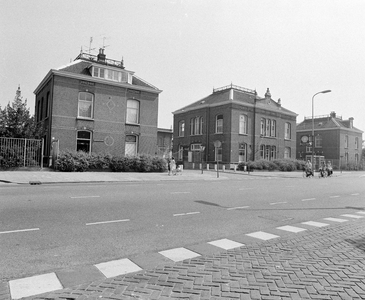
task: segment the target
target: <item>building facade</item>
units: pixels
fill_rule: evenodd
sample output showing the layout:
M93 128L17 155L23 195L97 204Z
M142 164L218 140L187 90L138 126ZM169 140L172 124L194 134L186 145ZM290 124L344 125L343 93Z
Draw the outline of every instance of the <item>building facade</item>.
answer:
M335 168L350 166L354 166L355 167L360 164L362 147L362 131L354 127L353 123L354 119L350 118L347 120L343 120L341 116L337 116L335 112L331 112L329 115L313 117L314 125L314 141L313 143L312 132L313 126L312 121L312 117L305 117L303 122L299 123L296 131L297 151L296 158L306 160L311 159L313 150L313 152L315 167L318 168L319 163L324 160L331 161ZM314 148L312 147L314 143Z
M237 86L231 84L222 88L214 89L212 94L202 99L174 112L174 119L173 154L178 163L183 163L185 167L194 167L202 162L211 163L218 161L227 166L241 162L260 159L273 160L279 158L295 158L296 148L296 114L282 107L280 99L276 102L272 98L268 88L264 98L258 96L256 91Z
M149 154L154 155L158 152L157 137L158 103L160 90L135 75L133 71L126 70L122 61L108 59L101 48L97 56L84 53L80 53L72 63L60 68L50 70L35 90L35 114L37 122L43 121L46 129L44 155L49 158L55 149L62 150L66 149L89 152L103 152L118 156L142 154Z

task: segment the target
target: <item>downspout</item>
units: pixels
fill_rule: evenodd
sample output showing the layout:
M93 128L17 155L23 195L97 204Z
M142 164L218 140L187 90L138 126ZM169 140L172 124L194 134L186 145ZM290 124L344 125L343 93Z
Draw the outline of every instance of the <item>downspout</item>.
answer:
M209 125L210 123L210 106L208 106L207 109L207 114L206 131L207 137L206 141L206 145L205 160L206 164L208 162L208 158L210 137Z
M253 131L252 138L252 161L255 161L255 149L256 133L256 125L255 127L256 121L256 96L254 100L253 116L253 120L252 133Z

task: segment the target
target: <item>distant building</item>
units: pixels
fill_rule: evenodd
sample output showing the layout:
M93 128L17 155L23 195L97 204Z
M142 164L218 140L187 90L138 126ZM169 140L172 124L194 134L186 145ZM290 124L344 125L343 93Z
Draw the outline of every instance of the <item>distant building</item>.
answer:
M78 150L82 150L86 152L105 152L118 156L142 154L149 154L154 155L160 151L157 142L158 130L157 126L159 93L162 91L135 75L133 71L126 70L122 61L108 59L101 48L97 56L84 53L80 53L73 62L63 67L50 70L35 90L35 112L37 121L44 121L46 129L44 155L49 158L52 148Z
M174 136L173 151L178 163L183 163L185 167L199 167L201 160L211 164L218 160L228 166L232 164L252 160L262 159L273 160L279 158L295 158L296 148L296 120L297 114L281 106L281 100L274 101L268 88L264 98L258 96L256 91L237 86L231 84L221 88L214 89L212 94L174 112Z
M171 157L172 153L172 143L173 133L172 129L168 129L158 128L157 131L157 155L163 157Z
M312 154L312 150L314 150L314 155L316 159L315 163L317 168L320 160L331 161L335 167L350 165L356 166L360 163L362 147L362 131L353 126L354 119L343 120L341 116L337 116L335 112L331 112L330 115L320 116L314 116L314 148L312 148L312 117L305 117L303 122L299 123L296 130L297 138L297 152L296 157L299 159L311 159Z

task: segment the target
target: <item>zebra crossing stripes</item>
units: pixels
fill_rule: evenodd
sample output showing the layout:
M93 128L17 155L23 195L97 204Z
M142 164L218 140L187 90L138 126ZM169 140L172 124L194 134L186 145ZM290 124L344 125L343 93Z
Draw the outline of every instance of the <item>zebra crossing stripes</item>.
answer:
M158 253L175 262L184 261L182 260L194 258L199 256L201 255L185 248L181 247L182 248L176 248L168 250L166 250L158 252Z
M277 229L291 232L296 233L308 230L306 229L293 226L286 225L286 226L277 227Z
M338 218L334 218L330 217L328 218L324 218L324 220L335 222L340 222L338 223L346 222L349 220Z
M97 268L102 272L104 276L108 278L126 274L129 273L141 271L142 269L137 265L128 259L126 258L124 259L120 259L94 265Z
M240 243L232 240L226 239L221 239L219 240L213 241L207 243L223 249L226 250L237 248L245 245Z
M358 215L348 214L344 214L340 216L351 218L357 219L364 218L364 216Z
M326 223L311 221L307 221L309 222L302 222L301 224L312 226L317 227L323 227L328 226L330 225Z
M251 237L263 240L271 240L269 239L279 238L279 236L272 234L261 231L257 231L259 232L255 232L247 234L246 235Z

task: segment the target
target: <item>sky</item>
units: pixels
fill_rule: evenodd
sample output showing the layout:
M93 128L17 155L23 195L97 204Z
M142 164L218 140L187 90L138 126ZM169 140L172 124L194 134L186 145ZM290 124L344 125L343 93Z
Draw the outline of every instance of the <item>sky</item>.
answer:
M172 112L212 94L213 89L232 84L255 90L263 97L268 87L274 100L281 99L282 106L298 114L297 123L312 115L312 96L318 92L330 89L332 93L318 94L314 100L314 116L329 115L332 110L344 119L354 117L354 126L365 132L365 103L364 99L365 59L365 1L361 0L161 0L31 0L0 0L1 7L0 18L0 104L2 108L12 101L19 85L30 110L34 113L34 91L50 69L55 69L74 60L81 51L88 52L92 36L91 53L96 55L104 45L107 58L118 60L123 58L125 68L160 89L158 128L171 128L173 123Z

